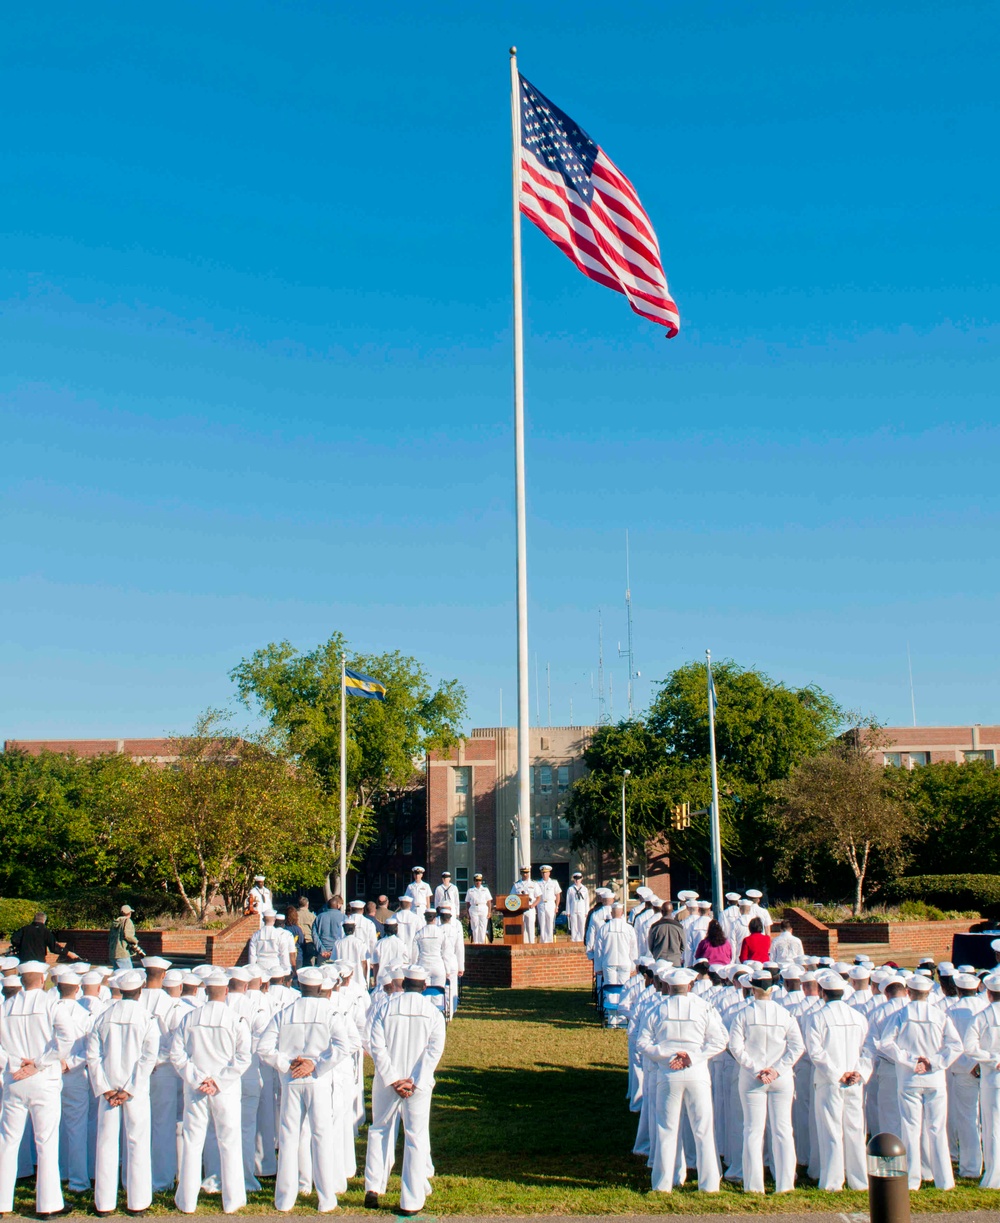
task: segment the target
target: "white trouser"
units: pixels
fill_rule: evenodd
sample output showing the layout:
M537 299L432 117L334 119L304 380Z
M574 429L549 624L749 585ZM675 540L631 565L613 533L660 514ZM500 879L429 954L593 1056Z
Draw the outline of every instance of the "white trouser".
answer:
M586 910L579 912L573 912L568 915L569 928L571 941L581 943L585 941Z
M537 908L529 908L522 913L523 927L523 941L527 944L533 944L536 940Z
M651 1119L651 1145L653 1157L651 1190L670 1193L676 1178L682 1107L686 1113L694 1140L698 1173L698 1189L703 1192L718 1192L720 1185L720 1169L715 1143L711 1085L707 1067L700 1068L697 1077L687 1076L684 1071L670 1072L658 1067L656 1073L655 1102Z
M900 1136L902 1127L898 1102L898 1088L895 1063L880 1057L876 1062L876 1073L878 1077L877 1099L878 1103L878 1131Z
M431 1169L429 1117L432 1094L431 1090L419 1090L405 1100L376 1076L373 1085L373 1120L369 1129L365 1173L365 1192L384 1193L394 1160L394 1138L397 1119L401 1119L404 1130L404 1148L401 1175L400 1210L421 1210L431 1190L428 1174Z
M727 1147L729 1159L725 1174L727 1181L743 1181L743 1111L739 1088L739 1065L728 1052L725 1056L727 1061L725 1085L725 1106L727 1118Z
M867 1180L863 1107L863 1088L861 1084L849 1087L837 1082L831 1083L814 1074L813 1090L814 1110L816 1122L819 1165L819 1189L838 1192L844 1188L845 1176L849 1188L859 1190L867 1187Z
M336 1065L331 1073L331 1099L333 1134L331 1145L334 1156L334 1191L339 1194L347 1191L348 1180L357 1173L354 1115L354 1098L355 1084L353 1059L344 1059Z
M152 1070L149 1087L152 1135L152 1185L154 1193L172 1189L177 1177L178 1128L177 1120L178 1098L181 1094L181 1080L171 1064L165 1063Z
M418 961L420 966L424 968L428 975L427 984L432 987L439 988L444 988L447 983L448 975L446 965L442 957L427 957Z
M642 1085L636 1138L633 1150L633 1154L648 1156L651 1167L651 1149L652 1117L654 1106L656 1066L649 1058L644 1056L641 1060L641 1079Z
M134 1211L147 1209L152 1201L150 1097L146 1085L122 1105L111 1107L102 1095L98 1104L97 1141L94 1192L94 1206L97 1211L110 1211L116 1208L120 1165L123 1170L127 1208Z
M80 1192L90 1190L89 1157L87 1137L90 1102L92 1096L86 1064L81 1065L62 1075L61 1092L61 1114L59 1130L59 1146L60 1178L68 1181L70 1190Z
M244 1186L247 1193L260 1190L261 1186L255 1175L255 1157L256 1123L261 1091L261 1080L257 1066L251 1065L242 1078L240 1088L240 1124L242 1159L244 1172ZM207 1132L203 1158L205 1175L201 1187L203 1192L214 1194L222 1193L221 1170L221 1156L217 1135L213 1125Z
M319 1212L336 1210L336 1160L333 1141L333 1122L331 1097L332 1083L330 1075L317 1078L284 1079L281 1085L281 1098L278 1131L278 1154L275 1190L275 1207L280 1211L291 1211L299 1191L300 1175L299 1145L305 1128L309 1136L312 1179L317 1192Z
M769 1122L772 1163L776 1193L790 1192L794 1187L796 1160L792 1115L794 1092L794 1078L791 1071L785 1071L771 1084L764 1084L749 1071L740 1068L739 1087L744 1120L744 1131L742 1157L744 1191L764 1194L764 1145L765 1127Z
M556 910L556 901L541 901L537 908L540 943L550 943L554 941L554 929Z
M276 1174L276 1122L278 1087L274 1067L261 1063L262 1090L259 1099L256 1125L255 1162L255 1175L272 1176Z
M793 1131L796 1137L797 1155L797 1162L808 1167L814 1158L812 1151L812 1137L815 1127L812 1099L813 1065L806 1057L802 1056L794 1067ZM814 1169L809 1175L818 1175L818 1158L813 1165Z
M59 1076L47 1069L16 1082L5 1076L2 1105L0 1109L0 1213L12 1212L15 1180L17 1175L19 1150L29 1116L33 1127L37 1158L36 1187L36 1209L38 1213L50 1213L62 1210L64 1205L59 1172L59 1132L61 1109L61 1085Z
M184 1084L184 1105L179 1169L175 1197L176 1206L182 1213L194 1213L202 1180L202 1161L210 1120L214 1127L218 1148L223 1210L230 1214L246 1204L241 1136L241 1093L239 1083L228 1086L211 1097L188 1084Z
M950 1189L955 1186L948 1148L947 1129L947 1087L945 1071L918 1075L901 1066L897 1066L898 1094L902 1139L907 1151L908 1181L910 1189L920 1189L922 1164L921 1147L922 1134L927 1146L930 1166L936 1187L940 1189Z
M980 1087L980 1110L982 1130L984 1165L984 1173L980 1187L992 1189L1000 1189L1000 1074L995 1065L980 1063L981 1072Z
M959 1166L959 1176L975 1179L982 1175L983 1165L979 1113L980 1080L965 1067L954 1071L950 1069L947 1073L949 1135L956 1143Z
M470 906L469 913L471 933L471 940L473 944L484 944L487 940L487 934L488 906Z

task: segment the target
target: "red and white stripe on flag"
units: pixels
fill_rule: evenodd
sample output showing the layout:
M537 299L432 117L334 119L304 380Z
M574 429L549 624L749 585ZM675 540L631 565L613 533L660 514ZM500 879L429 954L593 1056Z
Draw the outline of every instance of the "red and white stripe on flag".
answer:
M633 186L608 157L574 122L521 77L522 110L520 211L551 239L586 276L626 296L634 312L666 328L668 339L679 334L679 310L670 295L655 232Z

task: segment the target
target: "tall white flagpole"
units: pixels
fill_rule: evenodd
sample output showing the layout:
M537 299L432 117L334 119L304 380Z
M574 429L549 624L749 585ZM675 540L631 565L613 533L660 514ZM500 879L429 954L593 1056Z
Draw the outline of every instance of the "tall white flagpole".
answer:
M723 895L719 801L715 729L715 702L713 698L713 687L710 649L706 651L710 744L712 795L710 824L711 836L712 903L716 918L721 914Z
M347 845L346 764L346 732L347 726L345 657L342 653L341 664L340 758L340 886L339 890L346 904Z
M521 259L521 230L519 202L521 175L520 164L521 136L520 90L515 47L510 48L512 146L513 296L513 331L515 432L515 461L517 628L517 761L519 866L531 865L530 761L529 729L530 725L527 606L527 564L524 445L523 330Z

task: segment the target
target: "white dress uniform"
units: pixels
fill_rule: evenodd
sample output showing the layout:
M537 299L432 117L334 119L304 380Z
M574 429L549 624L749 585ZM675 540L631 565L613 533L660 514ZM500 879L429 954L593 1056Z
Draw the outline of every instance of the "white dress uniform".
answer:
M435 889L433 895L433 908L438 909L443 905L451 906L453 913L457 915L460 909L460 900L458 888L454 883L448 884L441 883Z
M178 1011L179 1000L172 997L161 988L143 990L138 1001L153 1017L158 1025L160 1042L157 1060L149 1081L151 1125L151 1149L152 1187L154 1193L173 1188L177 1175L178 1127L177 1118L181 1094L181 1084L176 1071L170 1061L170 1049L174 1031L183 1013Z
M57 1004L58 1022L72 1038L72 1044L62 1052L66 1068L62 1075L61 1110L59 1133L61 1179L68 1181L70 1190L76 1192L90 1191L90 1154L88 1136L90 1106L93 1099L86 1064L86 1038L93 1024L93 1016L74 998L61 998Z
M863 1091L872 1071L871 1059L865 1047L868 1025L861 1014L840 1000L826 1002L809 1015L805 1036L805 1046L813 1067L813 1093L819 1157L819 1189L837 1192L843 1189L845 1178L851 1189L864 1189L867 1185ZM840 1083L842 1076L854 1072L860 1073L862 1083L850 1087Z
M720 1185L720 1166L716 1148L709 1060L726 1049L726 1034L716 1010L702 999L688 994L665 997L655 1013L655 1021L640 1041L640 1050L655 1066L655 1097L651 1113L652 1190L662 1192L673 1192L682 1109L686 1110L695 1145L699 1191L718 1192ZM670 1061L679 1053L687 1053L691 1063L687 1068L670 1069ZM643 1090L648 1094L651 1085L647 1081Z
M815 1114L813 1107L813 1067L806 1049L794 1067L795 1091L792 1114L796 1146L797 1161L807 1166L810 1176L819 1179L819 1158ZM796 1021L805 1044L810 1015L822 1007L822 999L806 995L802 990L788 991L782 1005Z
M557 880L551 877L537 882L538 892L540 900L536 910L538 914L539 940L542 943L552 943L554 939L555 918L562 891L561 887Z
M599 929L594 946L594 961L595 971L601 973L605 985L621 985L628 981L638 955L637 938L633 927L629 925L624 917L613 917Z
M241 1135L241 1091L242 1077L251 1064L251 1038L246 1020L224 1001L210 1001L184 1018L174 1033L170 1054L172 1065L184 1084L184 1102L179 1170L175 1202L181 1213L194 1213L202 1178L202 1160L209 1123L213 1124L218 1144L223 1208L226 1213L232 1213L247 1204ZM201 1092L198 1086L207 1079L212 1079L220 1089L214 1096Z
M258 1121L264 1078L258 1053L259 1038L272 1016L264 996L258 992L228 992L225 1003L248 1025L250 1037L250 1064L242 1076L240 1085L241 1113L240 1125L241 1135L244 1183L246 1191L259 1190L260 1184L256 1176L256 1149ZM213 1191L219 1192L213 1184ZM217 1148L217 1141L212 1145Z
M685 967L691 967L695 961L697 947L706 936L711 919L711 914L705 915L699 914L688 923L685 930L685 944L683 954L683 962Z
M366 966L370 952L365 937L356 932L351 934L345 934L335 942L333 960L344 960L352 964L354 971L354 979L359 982L366 983Z
M404 894L412 899L412 911L422 917L424 910L432 904L433 892L429 884L421 880L410 881L405 890Z
M611 902L609 899L607 904L603 904L599 907L594 909L590 916L589 922L586 926L585 946L587 957L593 961L595 941L602 926L611 919Z
M400 938L405 942L408 951L412 951L413 940L418 929L422 928L425 923L423 917L416 914L412 908L407 909L401 908L395 913Z
M803 942L791 932L783 931L773 938L771 946L771 959L778 964L790 963L796 961L805 954Z
M963 1052L962 1042L947 1013L940 1007L928 1001L910 1001L882 1030L877 1050L896 1065L899 1110L901 1119L901 1137L907 1150L908 1180L910 1189L920 1189L922 1164L922 1136L937 1189L950 1189L955 1187L948 1146L947 1127L947 1069ZM920 1074L915 1069L917 1059L922 1057L930 1061L931 1071Z
M484 885L475 885L467 890L466 899L469 913L472 943L480 945L487 942L487 926L490 902L493 900L491 891Z
M379 929L373 920L362 912L358 912L353 918L355 922L355 933L367 946L369 953L373 950L379 936ZM347 920L353 920L350 915ZM370 955L366 958L370 960Z
M775 1193L790 1192L795 1187L796 1153L792 1121L794 1090L794 1067L804 1051L804 1043L795 1019L778 1004L768 1000L754 1000L735 1015L728 1046L739 1067L739 1089L743 1109L744 1131L742 1161L744 1190L764 1194L764 1146L765 1124L769 1122ZM756 1076L767 1067L776 1070L779 1077L767 1085Z
M372 1095L372 1123L369 1129L365 1174L365 1192L384 1193L393 1166L397 1118L402 1120L405 1138L402 1168L400 1206L402 1210L417 1211L422 1208L431 1189L428 1177L432 1170L429 1130L429 1117L435 1070L443 1053L445 1042L445 1022L441 1013L430 1000L415 991L392 995L384 1011L373 1022L371 1032L371 1052L375 1067ZM414 1081L415 1092L405 1100L390 1085L408 1078Z
M152 1201L151 1132L149 1081L160 1049L160 1029L155 1017L137 1001L123 998L113 1003L97 1018L87 1038L87 1062L92 1091L98 1097L97 1146L95 1170L94 1205L97 1211L111 1211L116 1207L120 1164L123 1166L128 1210L146 1210ZM128 1093L130 1098L123 1104L112 1107L105 1098L105 1093L118 1090Z
M40 1214L61 1211L64 1205L59 1173L59 1133L61 1109L61 1060L72 1041L62 1019L50 1006L42 989L20 990L5 1001L0 1009L0 1068L3 1072L3 1097L0 1109L0 1213L11 1213L22 1138L30 1116L37 1157L36 1190L36 1209ZM18 1081L11 1077L29 1060L35 1062L36 1073Z
M434 923L429 924L425 923L415 936L412 951L414 962L426 971L429 985L442 989L447 983L447 970L444 958L445 950L445 939L442 927Z
M537 906L525 910L522 914L524 943L533 944L536 940L537 918ZM529 878L525 880L517 879L511 889L512 894L529 896L532 900L537 900L540 895L540 886L538 882Z
M569 885L566 894L566 911L568 920L571 942L584 943L586 918L590 906L590 897L588 889L581 882L575 881Z
M263 928L263 913L264 909L273 907L273 901L272 892L262 882L254 885L250 890L249 895L255 899L257 912L260 916L260 924Z
M963 1044L963 1054L948 1068L947 1078L949 1135L954 1138L958 1153L958 1175L964 1178L977 1179L981 1177L983 1169L980 1117L980 1078L975 1072L978 1064L964 1052L964 1040L973 1020L988 1004L982 995L957 997L947 1008L947 1012Z
M457 997L460 975L465 973L465 955L464 930L457 918L453 916L447 923L437 923L442 941L442 956L448 981L451 988L451 1000L453 1009Z
M258 1047L260 1058L275 1069L281 1084L281 1095L275 1204L277 1211L290 1211L295 1203L300 1183L300 1142L310 1145L312 1178L318 1195L318 1208L322 1213L336 1209L336 1152L334 1146L331 1070L341 1060L353 1056L344 1016L334 1011L328 1000L318 997L301 997L273 1017L261 1036ZM314 1072L302 1078L292 1079L290 1064L298 1056L315 1062Z
M393 969L399 965L409 963L410 955L410 949L399 933L388 933L390 927L386 927L387 932L376 944L372 954L374 962L381 968Z
M723 909L720 915L719 920L726 937L732 941L731 936L736 923L740 917L740 911L738 903L733 902Z
M1000 1189L1000 1002L990 1002L970 1023L964 1039L964 1052L980 1066L980 1104L984 1165L981 1188Z
M262 925L260 929L253 934L248 944L248 961L251 966L258 967L274 976L286 976L291 973L292 967L290 950L293 945L293 939L289 937L286 931L280 929L275 925Z
M645 910L636 916L632 923L634 929L635 929L640 956L648 955L648 937L649 931L654 922L660 918L661 914L658 908L654 906Z

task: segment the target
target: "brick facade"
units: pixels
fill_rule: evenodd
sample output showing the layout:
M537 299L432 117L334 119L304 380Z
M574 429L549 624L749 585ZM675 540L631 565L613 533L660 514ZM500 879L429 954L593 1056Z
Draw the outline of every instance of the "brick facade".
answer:
M195 958L199 962L230 968L245 962L250 938L259 927L259 918L255 916L241 917L222 929L215 931L192 928L137 931L140 944L147 955L154 955L169 959L173 957ZM54 931L56 939L88 963L108 964L108 929L71 929ZM55 962L56 957L49 955L49 962Z
M465 984L515 989L569 987L590 987L593 976L592 965L580 944L559 942L554 944L514 945L498 944L466 947Z

